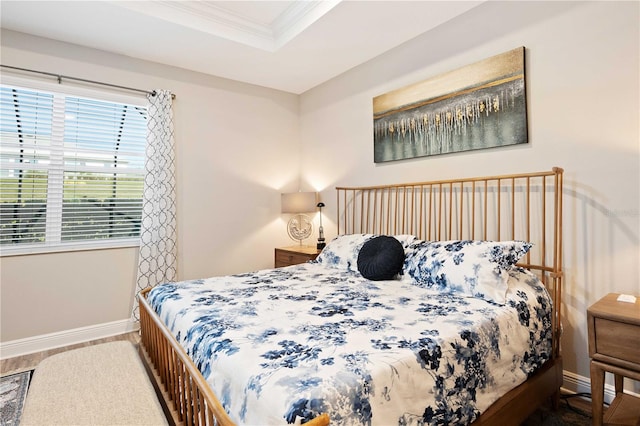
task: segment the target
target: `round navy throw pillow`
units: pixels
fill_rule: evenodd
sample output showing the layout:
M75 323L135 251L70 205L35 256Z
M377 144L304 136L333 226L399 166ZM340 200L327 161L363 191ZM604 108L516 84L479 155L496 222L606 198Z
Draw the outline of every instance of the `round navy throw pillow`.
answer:
M377 236L364 243L358 255L357 262L358 269L362 276L368 279L376 281L381 280L392 280L402 269L404 261L404 249L402 245L396 238L389 236Z

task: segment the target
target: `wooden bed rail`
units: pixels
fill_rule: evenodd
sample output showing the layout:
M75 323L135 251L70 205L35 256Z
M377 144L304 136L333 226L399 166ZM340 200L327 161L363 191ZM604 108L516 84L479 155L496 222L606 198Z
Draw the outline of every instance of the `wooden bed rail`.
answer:
M140 293L139 302L140 306L141 352L148 364L155 367L153 374L157 375L154 380L159 386L166 406L175 424L194 425L216 425L225 426L234 424L196 367L183 349L175 340L166 327L153 312L146 299L150 287Z
M358 187L336 187L338 216L337 221L338 234L368 233L389 235L410 234L424 240L522 240L532 242L534 246L518 264L537 272L549 291L555 305L553 320L554 339L553 352L556 357L560 354L559 339L561 331L562 263L562 206L563 168L555 167L550 171L399 184Z
M147 288L141 292L139 297L141 341L140 352L158 393L161 397L165 413L171 419L173 424L192 426L226 426L235 425L226 412L216 396L191 359L152 309L146 299L147 294L152 288ZM328 414L323 414L304 424L310 426L329 426L329 418Z

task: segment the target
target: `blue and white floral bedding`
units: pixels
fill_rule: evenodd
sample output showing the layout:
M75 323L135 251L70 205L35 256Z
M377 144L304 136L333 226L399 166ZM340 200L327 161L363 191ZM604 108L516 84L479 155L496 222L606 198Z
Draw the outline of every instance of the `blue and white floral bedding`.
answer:
M193 360L233 420L239 424L253 425L303 423L322 413L329 413L333 425L393 425L469 424L502 395L522 382L548 359L551 353L551 301L544 287L532 273L514 265L506 271L507 285L504 305L417 282L409 276L389 281L370 281L362 277L356 268L327 265L327 255L318 260L300 265L236 275L166 284L155 287L147 296L150 304Z

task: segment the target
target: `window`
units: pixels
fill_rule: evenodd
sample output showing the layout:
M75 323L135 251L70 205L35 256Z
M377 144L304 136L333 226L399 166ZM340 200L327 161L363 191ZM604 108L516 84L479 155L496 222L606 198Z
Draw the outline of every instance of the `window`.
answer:
M0 112L0 248L4 254L77 248L113 246L136 242L140 231L147 112L144 106L88 98L37 89L0 85Z

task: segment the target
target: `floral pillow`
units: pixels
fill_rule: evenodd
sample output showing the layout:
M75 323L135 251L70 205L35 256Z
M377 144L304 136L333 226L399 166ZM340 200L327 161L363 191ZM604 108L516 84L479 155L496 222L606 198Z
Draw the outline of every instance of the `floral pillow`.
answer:
M419 242L413 245L407 252L404 267L405 274L411 277L415 285L442 290L447 292L464 294L471 297L481 298L499 304L505 304L506 298L508 272L524 254L528 252L532 245L528 242L518 241L478 241L464 240L457 241Z
M329 267L341 269L353 272L358 272L358 268L357 261L360 250L365 243L379 234L347 234L338 236L328 243L315 260ZM394 237L400 241L405 249L417 238L411 235L398 235Z

